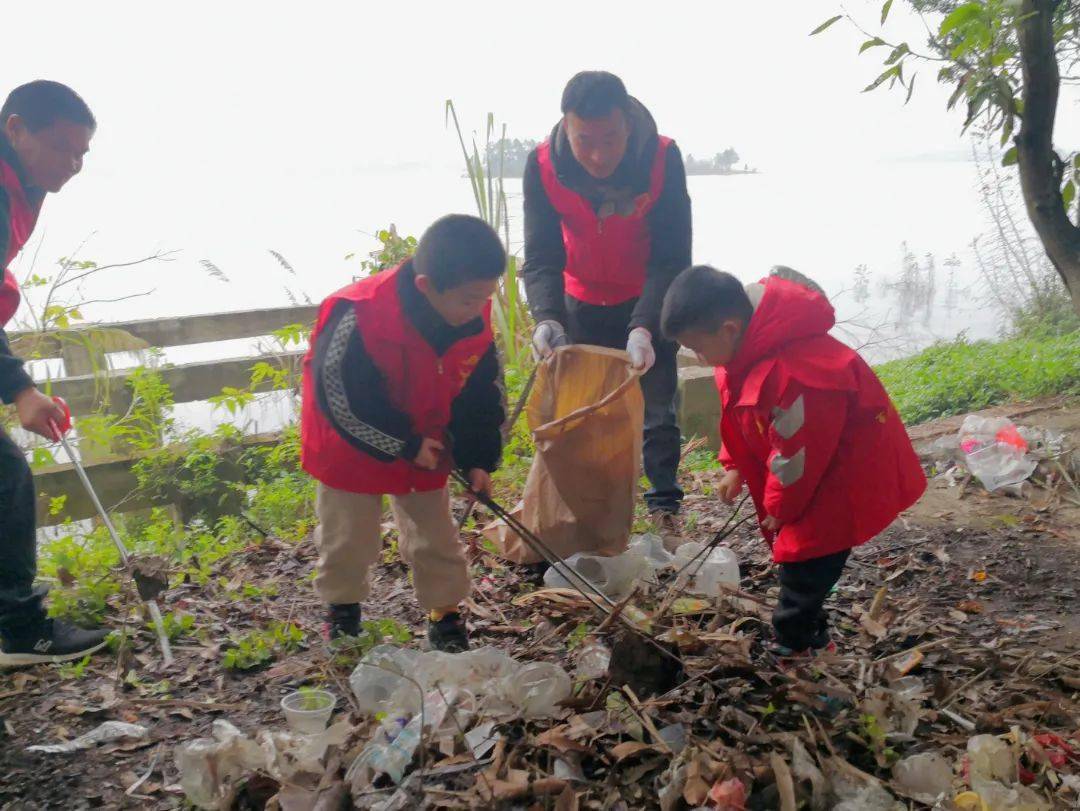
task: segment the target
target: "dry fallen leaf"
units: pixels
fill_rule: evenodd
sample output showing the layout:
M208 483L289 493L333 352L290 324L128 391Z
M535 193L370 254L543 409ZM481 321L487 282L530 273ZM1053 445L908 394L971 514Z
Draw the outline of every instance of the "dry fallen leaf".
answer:
M571 739L566 733L569 728L567 724L548 730L537 737L536 741L539 746L550 746L564 753L571 751L584 752L589 752L590 748L577 741Z
M632 756L644 751L657 751L655 746L635 741L626 741L615 746L610 750L610 754L619 762Z
M966 600L961 602L957 605L957 609L968 614L979 614L983 613L984 609L983 605L978 600Z
M977 582L984 582L988 577L987 571L981 570L971 573L971 579Z
M578 811L579 807L578 797L570 785L567 785L559 795L556 801L555 807L555 811Z
M866 612L860 616L860 624L870 635L879 640L884 638L887 634L887 628L883 625L870 617Z

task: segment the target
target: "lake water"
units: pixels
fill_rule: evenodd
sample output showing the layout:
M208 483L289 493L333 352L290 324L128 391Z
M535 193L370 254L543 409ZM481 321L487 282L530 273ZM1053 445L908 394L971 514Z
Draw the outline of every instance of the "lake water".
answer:
M109 272L86 286L84 298L115 300L136 291L153 290L145 297L85 306L87 318L108 321L288 305L290 295L315 301L348 282L357 271L359 259L345 260L346 253L372 250L372 232L393 222L402 233L417 234L441 213L475 210L470 184L450 165L378 170L356 168L270 176L262 171L210 191L187 174L167 178L169 217L156 204L110 194L90 202L86 185L50 201L42 222L44 236L37 260L71 253L92 225L97 232L81 253L102 262L125 260L162 248L182 248L174 261ZM775 167L756 175L696 176L688 179L694 210L694 260L726 269L750 282L765 274L773 264L788 264L815 279L833 296L840 318L879 328L866 354L876 361L964 331L975 337L994 335L1002 319L973 292L977 285L969 244L985 227L977 192L975 163L959 161L920 161L847 164L837 155L834 165ZM957 256L956 285L972 288L950 313L939 305L928 318L898 325L896 305L881 285L899 273L904 242L916 255L934 254L942 288L947 256ZM180 362L250 354L254 340L169 349L165 360ZM289 411L281 403L261 402L238 420L264 431L277 426ZM206 429L227 417L201 404L178 406L181 423ZM512 249L521 251L520 180L508 181ZM871 275L868 300L857 304L851 291L859 265L866 265ZM868 330L850 324L841 335L857 346L866 340ZM210 277L199 263L209 259L228 276L228 283ZM284 255L297 273L287 272L269 253L270 248ZM24 256L15 271L26 272L30 261Z

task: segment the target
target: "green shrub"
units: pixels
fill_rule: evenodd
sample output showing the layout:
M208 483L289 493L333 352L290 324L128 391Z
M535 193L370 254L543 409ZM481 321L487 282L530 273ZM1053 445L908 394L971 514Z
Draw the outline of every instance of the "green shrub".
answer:
M883 364L875 369L905 421L912 424L944 416L967 413L1009 400L1061 394L1080 394L1080 332L1042 339L1016 339L999 342L959 340L935 345L912 357Z

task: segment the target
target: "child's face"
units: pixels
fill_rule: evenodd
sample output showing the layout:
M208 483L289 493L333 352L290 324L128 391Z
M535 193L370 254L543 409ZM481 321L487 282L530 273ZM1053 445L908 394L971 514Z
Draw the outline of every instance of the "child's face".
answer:
M80 172L94 132L90 127L63 120L59 120L36 132L31 132L19 116L12 115L4 125L4 132L26 170L32 184L48 192L59 192L70 179Z
M440 292L426 275L416 275L416 286L425 296L433 307L448 324L455 327L463 325L482 315L486 304L496 290L498 279L474 280Z
M700 361L712 366L723 366L729 363L736 354L743 329L743 325L738 320L729 320L722 323L718 330L689 330L676 336L678 343L696 353Z

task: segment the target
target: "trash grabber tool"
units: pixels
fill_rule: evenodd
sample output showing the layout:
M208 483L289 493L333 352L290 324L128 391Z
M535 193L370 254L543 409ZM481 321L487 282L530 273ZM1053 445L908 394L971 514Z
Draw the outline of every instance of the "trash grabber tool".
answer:
M80 461L66 438L66 434L71 426L71 412L65 401L59 397L52 398L66 412L62 426L50 419L50 427L63 447L88 495L104 523L119 553L125 569L132 573L130 555L96 493ZM162 653L164 664L169 665L173 660L170 643L165 631L161 612L155 599L143 600L152 618Z

